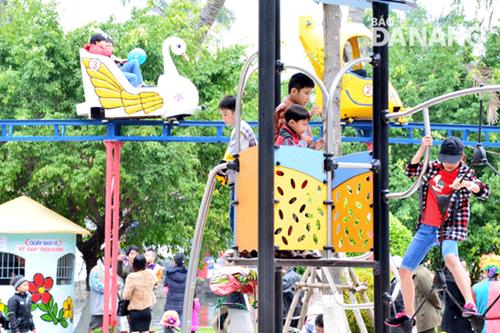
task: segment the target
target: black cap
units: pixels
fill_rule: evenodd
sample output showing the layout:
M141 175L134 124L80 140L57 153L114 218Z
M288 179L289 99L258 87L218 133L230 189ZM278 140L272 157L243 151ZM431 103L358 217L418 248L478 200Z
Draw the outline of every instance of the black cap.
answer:
M110 38L109 36L103 33L96 33L91 36L89 43L92 44L103 41L105 41Z
M463 154L464 146L462 142L459 138L455 137L449 137L442 142L439 155L438 156L439 161L447 163L458 163L462 158Z
M22 275L17 275L11 279L11 284L16 291L17 289L23 282L27 282L28 280Z

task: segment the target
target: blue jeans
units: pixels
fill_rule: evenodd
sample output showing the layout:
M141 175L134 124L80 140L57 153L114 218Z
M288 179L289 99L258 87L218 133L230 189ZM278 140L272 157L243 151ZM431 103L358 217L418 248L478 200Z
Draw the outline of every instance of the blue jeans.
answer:
M421 224L413 238L402 260L401 267L413 272L423 260L432 247L438 245L437 238L438 227ZM444 259L449 255L455 255L458 259L458 245L457 241L451 240L444 240L442 246L442 254Z
M141 71L139 63L136 59L135 59L127 61L123 66L119 67L129 82L135 87L136 87L140 86L143 82L142 74Z

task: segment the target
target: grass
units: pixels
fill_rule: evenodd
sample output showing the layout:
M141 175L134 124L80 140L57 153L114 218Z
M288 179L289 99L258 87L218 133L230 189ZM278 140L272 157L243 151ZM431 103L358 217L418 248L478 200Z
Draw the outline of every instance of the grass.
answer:
M215 330L213 328L209 327L204 327L200 328L197 332L198 333L215 333Z

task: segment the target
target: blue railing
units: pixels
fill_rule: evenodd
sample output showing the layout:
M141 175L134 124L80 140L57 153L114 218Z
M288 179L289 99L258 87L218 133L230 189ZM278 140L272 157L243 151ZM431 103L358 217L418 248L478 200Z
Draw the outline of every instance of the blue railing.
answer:
M138 141L213 143L225 143L229 141L229 131L221 121L183 121L174 123L157 120L77 120L0 120L0 141L5 142L21 141L26 142L54 142L115 140L120 141ZM390 143L397 144L419 144L423 128L423 123L409 123L407 124L391 124ZM479 126L456 124L431 124L431 131L441 133L443 137L452 135L461 137L466 145L474 146ZM345 142L371 142L371 121L356 121L355 122L342 124L344 128L351 128L355 129L341 138ZM483 126L483 143L484 147L500 148L500 126ZM322 135L322 124L318 122L310 122L311 127L316 128L315 132L318 136ZM257 122L249 122L252 127L257 128ZM441 140L434 140L435 144L440 144ZM142 131L133 130L140 127Z

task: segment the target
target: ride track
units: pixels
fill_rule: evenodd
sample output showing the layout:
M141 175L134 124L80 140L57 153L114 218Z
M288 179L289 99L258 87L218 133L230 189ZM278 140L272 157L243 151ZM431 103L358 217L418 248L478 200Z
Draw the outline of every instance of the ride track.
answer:
M57 120L18 120L0 119L0 142L68 142L103 141L108 140L126 142L180 142L203 143L229 143L229 136L224 133L225 123L218 121L191 121L169 122L157 120ZM411 123L403 124L391 123L389 143L394 144L420 144L422 134L424 130L424 123ZM474 138L480 129L477 125L457 124L445 124L431 123L432 131L441 133L444 137L453 135L461 138L466 146L476 146L478 142L470 139L471 134ZM354 121L349 123L343 123L343 129L353 128L355 132L342 137L342 142L372 142L372 121ZM481 143L484 147L493 148L500 148L500 126L482 126L484 137ZM128 128L151 127L157 129L157 135L147 135L127 134ZM319 137L323 136L323 127L321 122L311 122L310 125L316 130ZM92 134L82 134L84 128L98 128L100 133ZM185 129L201 128L200 135L188 134ZM254 128L258 127L258 122L248 122ZM442 140L433 140L434 145L439 145Z

